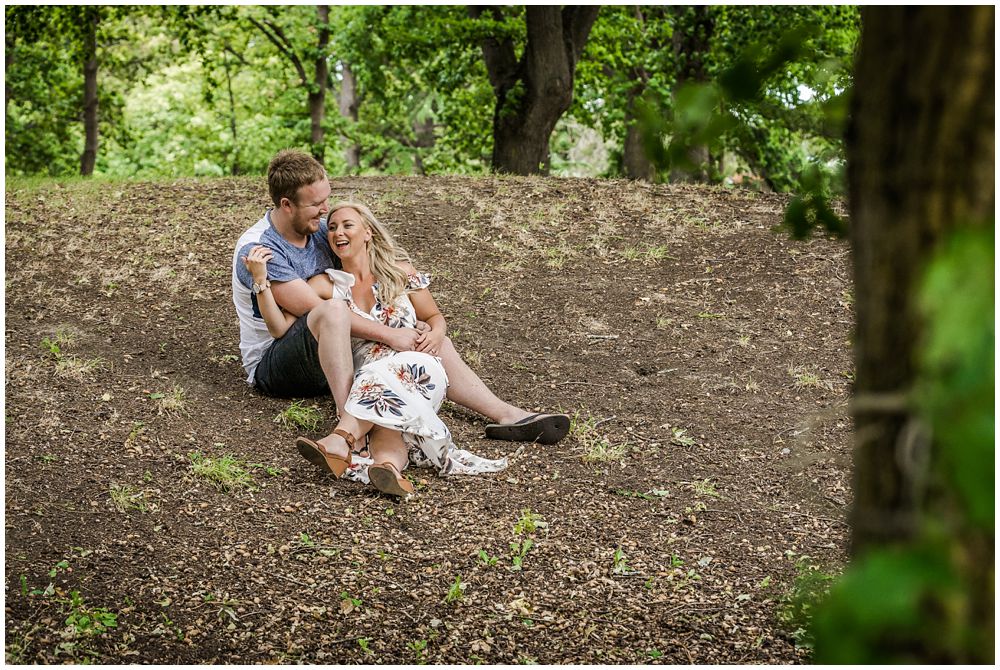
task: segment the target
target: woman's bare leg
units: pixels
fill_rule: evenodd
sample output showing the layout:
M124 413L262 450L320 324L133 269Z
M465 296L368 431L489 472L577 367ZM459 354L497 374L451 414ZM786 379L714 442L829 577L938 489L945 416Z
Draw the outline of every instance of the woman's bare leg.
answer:
M449 337L444 337L439 354L449 379L448 399L483 415L499 423L513 423L527 417L530 413L499 399L464 361L458 353Z
M372 460L377 464L387 462L392 463L400 473L408 465L408 453L400 432L379 426L375 426L371 432L369 440L369 450Z

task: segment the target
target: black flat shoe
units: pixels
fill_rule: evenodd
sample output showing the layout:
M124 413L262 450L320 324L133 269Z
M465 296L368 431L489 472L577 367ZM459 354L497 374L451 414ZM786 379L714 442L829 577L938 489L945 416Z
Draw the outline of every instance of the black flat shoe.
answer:
M511 424L487 424L485 431L486 438L512 441L535 442L543 444L553 444L559 441L569 432L570 420L567 415L538 413Z

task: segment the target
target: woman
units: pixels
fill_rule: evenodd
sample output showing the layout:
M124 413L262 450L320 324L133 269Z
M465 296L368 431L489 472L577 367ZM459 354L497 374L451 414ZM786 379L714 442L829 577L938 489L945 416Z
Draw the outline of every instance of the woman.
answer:
M401 474L408 464L435 466L442 475L493 472L506 468L506 459L487 460L455 447L450 432L437 415L448 388L448 378L438 356L446 331L446 322L428 289L429 277L416 271L405 252L396 246L389 232L363 204L342 202L330 209L328 224L330 247L340 260L344 271L331 270L308 281L321 296L347 300L352 312L396 328L413 328L419 319L431 328L415 337L413 351L398 352L381 343L352 338L355 378L345 411L371 429L368 435L368 457L363 450L353 459L354 436L342 431L334 431L348 443L343 456L333 455L311 440L300 437L296 444L305 458L338 476L364 482L370 481L382 492L403 496L413 492L412 485ZM259 308L272 335L279 338L295 319L281 310L267 291L258 295ZM246 258L247 267L261 284L266 280L266 263L271 253L264 247L255 247Z

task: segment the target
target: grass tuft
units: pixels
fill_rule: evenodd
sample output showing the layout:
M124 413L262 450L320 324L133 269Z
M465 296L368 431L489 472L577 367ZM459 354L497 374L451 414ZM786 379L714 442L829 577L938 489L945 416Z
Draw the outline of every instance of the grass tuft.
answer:
M196 451L189 454L192 472L196 475L205 479L219 490L225 492L231 492L243 489L255 490L254 481L247 468L248 466L235 457L230 455L219 458L209 458Z
M307 431L315 431L319 426L323 419L323 415L317 406L313 405L308 406L304 405L304 401L295 401L287 408L275 416L273 420L274 422L286 427L295 427Z

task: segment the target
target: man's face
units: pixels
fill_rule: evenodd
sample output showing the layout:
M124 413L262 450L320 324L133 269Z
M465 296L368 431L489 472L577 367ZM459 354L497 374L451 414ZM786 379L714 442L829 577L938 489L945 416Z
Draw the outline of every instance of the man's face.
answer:
M284 199L282 204L288 208L292 228L296 233L305 236L318 232L321 218L325 216L329 209L328 200L331 194L331 190L328 180L323 179L299 188L294 202Z

